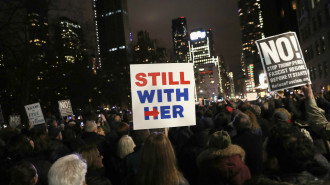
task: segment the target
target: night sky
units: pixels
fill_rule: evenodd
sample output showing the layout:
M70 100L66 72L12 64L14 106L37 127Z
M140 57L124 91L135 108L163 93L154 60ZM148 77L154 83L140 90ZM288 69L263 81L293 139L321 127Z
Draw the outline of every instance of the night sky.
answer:
M241 42L240 34L239 17L237 11L237 0L127 0L130 23L130 28L133 35L133 41L136 41L136 35L139 30L147 30L150 35L150 39L157 39L157 46L161 47L165 47L169 49L169 51L173 52L173 45L171 31L171 23L172 19L184 16L187 20L188 31L197 28L212 29L215 45L216 54L224 56L225 63L229 66L230 70L234 72L234 76L236 76L240 68Z

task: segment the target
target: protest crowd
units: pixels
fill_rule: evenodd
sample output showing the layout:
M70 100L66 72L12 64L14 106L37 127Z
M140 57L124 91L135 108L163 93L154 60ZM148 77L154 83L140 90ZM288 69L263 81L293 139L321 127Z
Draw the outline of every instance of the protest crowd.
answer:
M330 184L329 178L330 166L330 152L328 132L330 128L330 104L329 93L314 95L309 84L302 87L302 94L285 94L281 96L277 95L270 98L261 98L257 101L252 102L239 100L232 101L226 100L205 106L196 105L196 115L188 115L196 117L196 126L141 130L133 130L132 114L128 111L105 111L97 112L89 111L75 117L65 119L61 121L53 115L46 118L46 123L33 126L19 126L15 128L9 126L0 130L0 171L1 177L0 184L23 185L80 185L84 184L93 185L226 185L288 185L293 184L301 185Z

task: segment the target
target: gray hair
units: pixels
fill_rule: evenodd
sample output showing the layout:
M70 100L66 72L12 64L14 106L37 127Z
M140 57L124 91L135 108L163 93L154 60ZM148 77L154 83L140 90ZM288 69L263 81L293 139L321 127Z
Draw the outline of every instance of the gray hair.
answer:
M51 167L48 173L48 184L51 185L82 185L85 180L85 176L87 171L87 165L84 159L83 160L79 154L71 154L58 159Z
M86 122L84 130L86 132L94 132L97 128L97 123L96 125L95 121L86 121Z

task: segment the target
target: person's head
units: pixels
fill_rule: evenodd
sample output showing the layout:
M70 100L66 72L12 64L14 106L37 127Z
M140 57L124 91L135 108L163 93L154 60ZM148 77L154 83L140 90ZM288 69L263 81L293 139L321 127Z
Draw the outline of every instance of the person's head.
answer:
M103 165L102 161L103 157L100 153L96 146L94 145L87 145L80 148L79 152L81 155L86 161L88 169L93 169L102 168L103 166Z
M29 156L33 153L33 149L34 143L32 146L33 141L31 140L26 136L22 134L20 134L13 137L8 144L6 148L7 157L9 157L13 160L15 161L19 161Z
M84 129L85 132L93 132L97 133L97 123L96 125L95 121L89 121L91 120L87 121L86 122Z
M85 184L85 176L87 171L87 167L86 162L82 159L80 155L76 154L71 154L58 159L51 167L48 173L48 184L51 185L81 185Z
M251 128L254 129L260 128L260 126L257 119L256 115L250 110L248 110L244 112L247 116L248 114L251 124Z
M55 139L62 140L62 136L61 129L56 127L52 127L54 126L50 127L49 126L48 133L48 134L51 139Z
M270 130L268 139L265 141L264 152L264 161L267 168L274 171L280 171L284 173L297 173L306 170L314 156L313 144L298 128L291 126L276 126Z
M250 103L247 101L243 102L241 102L238 107L238 109L242 111L243 112L244 112L250 109L251 107Z
M115 115L114 117L114 121L117 122L121 122L121 118L120 115Z
M251 120L250 122L250 117L247 115L243 113L239 113L234 117L233 124L238 131L250 130L252 127Z
M57 127L58 125L57 121L55 117L51 117L51 119L47 122L48 126L53 127Z
M145 141L150 134L149 130L147 129L145 130L133 130L132 133L132 138L135 144L138 145L139 145L145 142Z
M11 184L14 185L33 185L37 183L38 179L38 174L36 169L33 164L32 164L28 162L22 162L12 167L11 172Z
M130 130L129 124L125 123L126 122L123 122L119 123L116 129L116 131L119 137L124 136L122 135L127 135L129 134L129 130Z
M138 185L143 185L166 184L178 184L181 173L178 171L177 167L175 154L171 143L167 137L163 134L152 133L146 140L143 148L140 168L137 180Z
M291 121L291 114L286 110L288 109L282 108L277 108L274 113L272 117L274 123L290 123Z
M134 147L136 146L133 140L130 136L126 135L125 135L123 136L122 136L118 142L117 151L117 156L121 158L122 159L124 158L129 154L134 152Z

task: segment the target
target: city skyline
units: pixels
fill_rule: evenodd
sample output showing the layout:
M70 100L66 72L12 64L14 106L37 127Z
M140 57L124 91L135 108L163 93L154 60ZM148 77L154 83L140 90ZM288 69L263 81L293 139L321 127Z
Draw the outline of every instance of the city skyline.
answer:
M150 34L150 38L157 40L157 46L166 47L173 54L173 46L171 26L172 20L184 16L187 20L187 25L189 33L190 33L192 29L200 28L207 29L212 29L214 37L216 55L223 56L226 64L230 64L230 70L234 72L234 76L238 74L240 70L241 42L239 19L237 11L237 1L233 0L229 1L221 1L211 0L207 1L185 0L177 2L172 0L164 2L158 0L154 1L148 0L143 1L131 0L128 3L130 27L134 43L138 37L136 35L139 30L147 30Z

